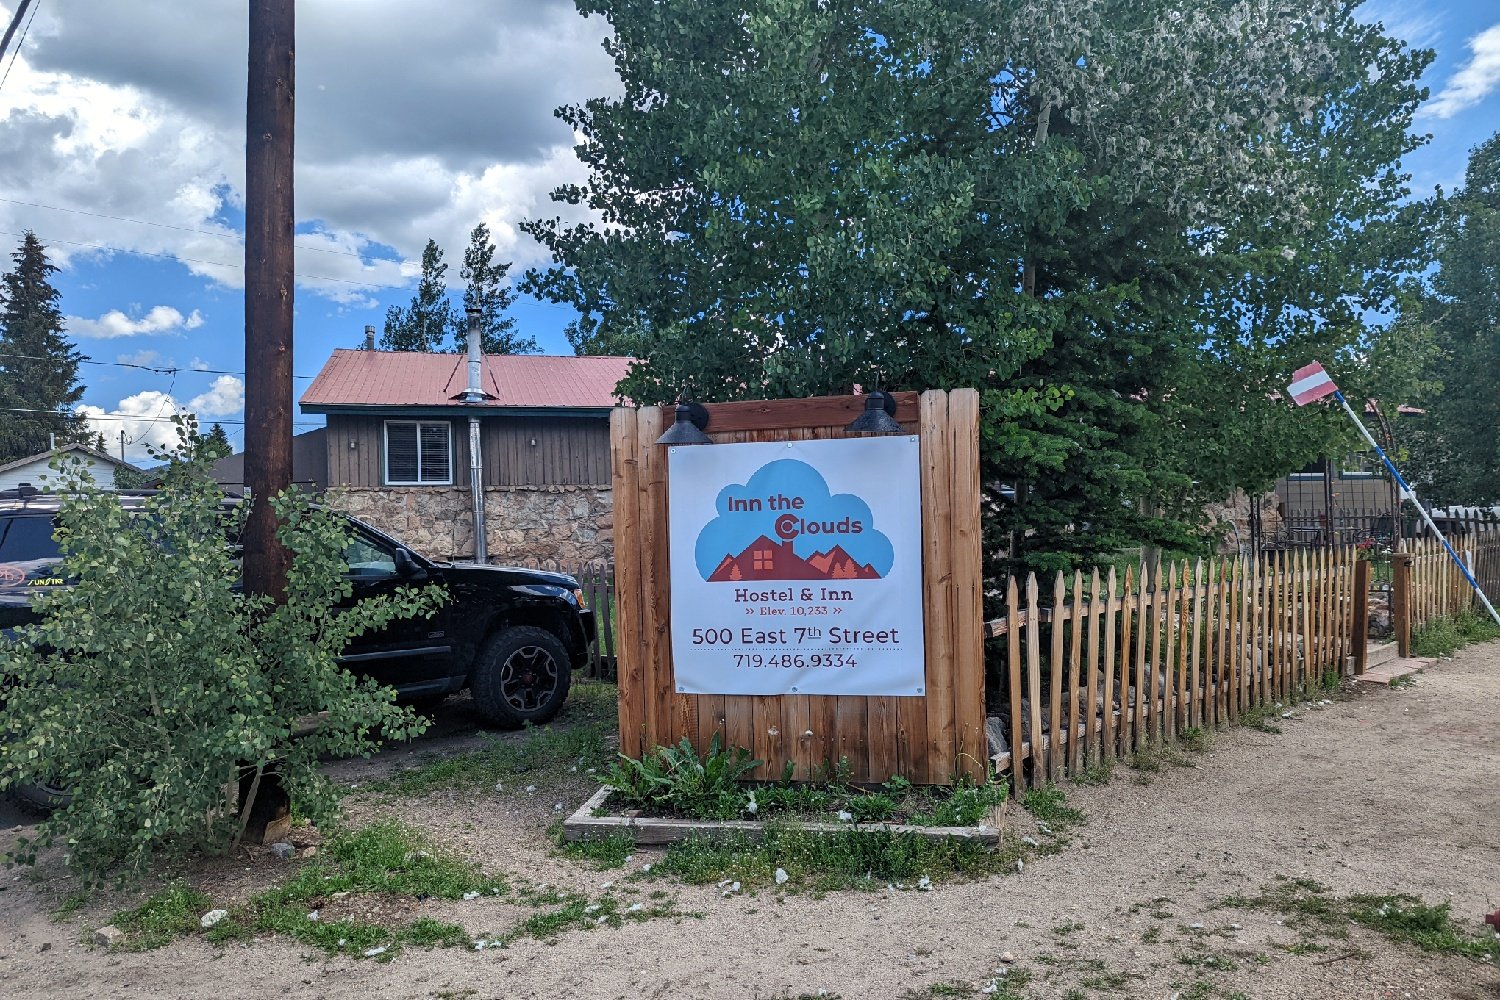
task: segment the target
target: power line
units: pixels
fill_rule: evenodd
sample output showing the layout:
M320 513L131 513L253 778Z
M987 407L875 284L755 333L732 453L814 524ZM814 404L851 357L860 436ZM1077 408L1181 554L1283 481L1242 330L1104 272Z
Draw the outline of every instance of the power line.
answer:
M20 38L15 47L15 53L3 77L0 77L0 89L2 89L16 63L19 61L21 48L23 44L40 6L40 0L36 0L37 8L32 10L31 16L27 21ZM31 0L21 0L16 12L0 44L0 61L3 61L5 51L16 31L16 27Z
M105 362L81 357L78 363L99 366L109 366L126 368L173 376L182 373L190 373L228 375L246 377L248 373L241 371L233 371L205 368L155 367L147 365L121 362ZM55 360L50 358L13 353L0 352L0 358L11 358L27 360L48 361ZM293 375L293 379L314 380L316 376Z
M112 253L125 253L166 259L181 262L196 263L209 266L222 267L242 270L244 265L184 257L179 255L123 248L40 236L35 236L45 244L63 244ZM299 273L295 273L295 277L312 280L318 280L349 284L367 288L394 290L404 290L404 286L396 286L375 282ZM0 230L0 235L24 239L24 234Z
M1 203L61 212L114 221L118 221L227 240L243 246L244 237L238 234L224 233L93 212L83 210L23 201L0 197ZM366 259L384 259L354 252L297 244L293 244L297 249L356 258L362 261Z
M0 412L46 414L66 418L80 418L86 420L98 420L107 419L167 423L174 422L172 417L150 417L118 413L107 413L97 414L81 412L73 412L34 408L0 407ZM210 417L200 420L200 424L205 422L243 426L246 421ZM299 422L294 423L293 427L315 428L327 426L321 423ZM183 410L178 415L184 415L192 412Z

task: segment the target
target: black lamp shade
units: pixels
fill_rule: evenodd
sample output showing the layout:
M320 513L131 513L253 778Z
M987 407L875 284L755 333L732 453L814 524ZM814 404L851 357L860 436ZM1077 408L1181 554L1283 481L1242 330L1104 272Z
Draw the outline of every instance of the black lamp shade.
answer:
M708 411L700 404L688 401L678 402L676 409L674 422L657 440L657 445L678 446L713 444L712 440L703 431L709 420Z
M878 434L887 435L905 433L900 425L894 420L895 400L887 394L878 390L869 394L866 398L864 411L846 427L846 433L857 434Z

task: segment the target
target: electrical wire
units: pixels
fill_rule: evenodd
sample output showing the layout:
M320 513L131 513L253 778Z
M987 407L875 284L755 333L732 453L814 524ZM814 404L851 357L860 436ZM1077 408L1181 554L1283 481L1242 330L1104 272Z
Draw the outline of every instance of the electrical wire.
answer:
M36 238L45 244L62 244L111 253L124 253L165 259L174 261L243 270L243 265L195 258L189 258L174 254L146 251L39 236L33 233ZM300 273L293 274L298 278L348 284L366 288L392 290L404 290L405 286L388 285L376 282ZM24 239L24 234L0 230L0 235Z
M3 76L0 76L0 90L3 90L11 71L19 60L22 47L40 6L41 0L33 0L34 4L29 17L15 45L13 56ZM3 58L3 53L0 53L0 58Z
M111 362L99 361L87 358L80 358L77 363L99 366L119 367L173 376L182 373L190 373L224 375L247 377L247 372L203 368L155 367L146 365L122 362ZM4 352L0 352L0 358L12 358L26 360L51 361L51 358ZM317 376L293 375L293 379L312 380Z
M240 234L223 233L111 215L70 208L35 203L0 197L0 203L74 214L106 220L123 222L228 240L243 246L245 238ZM350 257L362 260L384 258L375 258L371 255L294 243L297 249Z
M116 413L97 414L61 411L46 409L11 407L0 407L0 412L46 414L66 418L81 417L86 420L109 419L168 423L174 419L170 417L148 417L136 415ZM205 422L243 426L247 421L217 418L211 418ZM324 427L326 423L294 422L293 427L313 428Z

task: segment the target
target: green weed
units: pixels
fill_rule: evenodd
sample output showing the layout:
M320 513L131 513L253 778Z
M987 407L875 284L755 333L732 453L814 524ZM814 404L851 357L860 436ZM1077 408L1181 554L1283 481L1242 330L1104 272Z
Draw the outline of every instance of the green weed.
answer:
M1277 709L1272 705L1259 705L1242 712L1240 717L1241 725L1267 733L1274 734L1279 734L1283 731L1273 720L1278 718Z
M697 819L726 820L743 815L749 807L750 796L739 783L765 762L756 759L743 747L725 747L720 733L716 732L706 753L701 755L686 736L676 746L657 746L638 760L621 754L610 770L608 782L623 801L642 808L662 809Z
M1459 649L1472 643L1492 640L1500 637L1500 628L1492 620L1470 608L1463 608L1455 615L1434 620L1413 631L1411 643L1413 654L1422 657L1435 657L1450 656Z
M560 841L560 848L563 855L576 860L590 860L599 870L622 868L626 859L635 852L635 840L630 834L618 833L605 836L596 836L574 842Z
M135 909L115 913L111 922L128 935L122 945L126 950L143 951L158 948L185 934L191 933L199 928L201 915L212 907L207 896L182 882L175 882L151 896Z
M1066 795L1062 789L1054 785L1031 788L1022 795L1021 804L1036 820L1048 826L1054 834L1060 834L1070 827L1083 824L1087 819L1081 810L1066 805Z

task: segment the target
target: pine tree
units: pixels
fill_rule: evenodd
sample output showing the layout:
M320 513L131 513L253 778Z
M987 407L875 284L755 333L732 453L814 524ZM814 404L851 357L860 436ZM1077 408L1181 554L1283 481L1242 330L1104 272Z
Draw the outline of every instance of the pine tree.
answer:
M407 308L393 306L388 310L380 346L382 350L436 352L444 351L449 330L460 329L463 321L453 308L448 296L445 279L448 266L443 260L443 252L434 240L429 239L422 255L421 274L416 294Z
M467 284L463 296L464 310L478 306L481 314L482 348L485 354L517 354L538 352L538 347L534 338L522 337L515 332L515 319L505 314L516 298L516 292L504 282L512 262L495 264L494 259L496 250L487 227L482 221L471 231L469 247L465 251L461 275ZM455 343L460 348L467 349L467 325L465 321L455 335Z
M0 405L5 411L0 423L0 461L8 461L47 451L55 435L56 444L88 441L86 421L69 411L83 397L84 387L78 383L78 367L82 356L65 336L58 291L49 282L57 268L48 261L43 244L28 230L19 249L12 254L14 268L3 276L0 292Z

